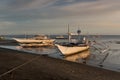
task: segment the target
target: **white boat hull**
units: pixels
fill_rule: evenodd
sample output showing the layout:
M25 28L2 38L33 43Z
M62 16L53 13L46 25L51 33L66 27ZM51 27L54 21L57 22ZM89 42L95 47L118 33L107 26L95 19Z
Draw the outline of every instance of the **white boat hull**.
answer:
M15 40L20 43L42 43L40 42L45 43L55 42L54 41L54 39L42 39L44 40L40 39L42 40L29 39L24 39L12 38Z
M88 50L77 54L76 54L69 56L63 58L66 60L71 61L75 61L81 59L79 58L83 59L87 59L90 55L90 51Z
M64 46L57 44L56 45L57 47L63 55L70 55L80 52L84 51L89 49L89 46L88 45L84 46L74 46L72 47L68 46Z
M25 47L38 47L49 46L53 46L54 39L43 39L39 40L31 39L22 39L14 38L14 40L16 40L19 44L20 46Z
M20 44L20 46L25 47L44 47L51 46L55 46L52 44L38 44L32 43L30 44Z

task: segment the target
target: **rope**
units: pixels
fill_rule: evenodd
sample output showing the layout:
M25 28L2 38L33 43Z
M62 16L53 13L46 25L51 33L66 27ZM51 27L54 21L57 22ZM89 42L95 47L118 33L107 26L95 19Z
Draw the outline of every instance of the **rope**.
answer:
M35 60L39 58L39 56L38 56L34 58L33 58L30 60L14 68L10 70L9 70L6 72L0 75L0 77L7 75L7 74L12 72L13 71L17 70L17 69L22 67L23 66L28 64L29 63L30 63Z

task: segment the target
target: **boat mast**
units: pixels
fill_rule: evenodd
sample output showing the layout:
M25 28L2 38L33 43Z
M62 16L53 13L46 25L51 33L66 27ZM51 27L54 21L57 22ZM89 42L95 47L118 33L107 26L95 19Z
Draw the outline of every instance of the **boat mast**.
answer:
M68 40L69 44L71 40L71 36L69 28L69 23L68 26Z
M78 36L78 40L80 40L80 36L81 30L80 31L79 26L77 32Z

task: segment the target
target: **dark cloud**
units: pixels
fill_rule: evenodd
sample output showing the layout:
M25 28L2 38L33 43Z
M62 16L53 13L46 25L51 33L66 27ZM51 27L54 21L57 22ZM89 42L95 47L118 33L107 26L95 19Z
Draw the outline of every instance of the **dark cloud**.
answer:
M26 6L28 4L34 2L32 1L37 1L35 0L8 0L8 1L7 5L13 8Z
M38 18L43 19L44 19L48 17L48 15L46 16L43 14L48 14L48 13L50 10L48 8L46 9L41 6L47 6L48 4L53 2L57 0L0 0L0 4L4 4L5 5L1 5L0 10L0 20L3 21L1 20L6 21L23 21L35 19L40 19Z
M82 2L88 2L99 1L97 0L59 0L55 2L54 5L55 6L63 6L72 4Z
M115 3L114 6L109 7L109 5L105 3L99 4L97 3L101 2L105 2L104 1L104 0L103 1L97 0L0 0L1 4L2 4L3 2L6 7L0 8L0 20L15 21L22 21L38 19L46 19L61 18L75 16L87 16L92 15L103 14L109 12L114 11L114 9ZM80 6L86 2L88 2L88 3L87 4L89 5L86 5ZM96 2L92 4L90 3L89 2ZM48 5L49 3L53 3L49 6ZM45 7L40 7L42 6L47 6ZM113 4L112 2L111 4ZM105 1L107 2L106 0ZM104 7L105 6L107 7Z

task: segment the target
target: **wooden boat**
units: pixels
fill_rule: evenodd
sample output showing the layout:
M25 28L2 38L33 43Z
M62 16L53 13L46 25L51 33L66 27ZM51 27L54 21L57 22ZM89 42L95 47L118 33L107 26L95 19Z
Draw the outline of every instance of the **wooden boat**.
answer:
M84 51L89 49L89 46L87 45L81 45L77 46L79 45L74 46L76 45L67 46L63 45L55 44L62 54L66 56L69 55L70 55Z
M27 43L23 44L23 43L19 45L23 47L24 47L28 48L26 47L31 47L35 48L40 47L50 47L55 46L51 43L40 43L42 44L38 43L33 43L25 44Z
M90 56L90 51L88 49L87 51L81 52L77 54L72 55L64 57L63 59L66 60L76 62L77 61L78 62L80 60L84 61L85 60L89 58Z
M52 46L55 40L54 39L50 39L45 36L41 35L43 36L40 35L39 36L32 38L23 38L25 39L17 38L12 38L15 40L21 45L19 46L26 47L40 47L43 46L41 47L46 46Z
M71 36L69 32L69 26L68 29L68 36L69 42L65 44L66 43L59 45L61 44L55 44L60 52L64 55L66 55L64 56L70 55L84 51L89 49L88 40L84 37L80 38L79 35L81 31L79 30L77 31L78 35L78 40L77 38L76 42L72 42L71 40Z

